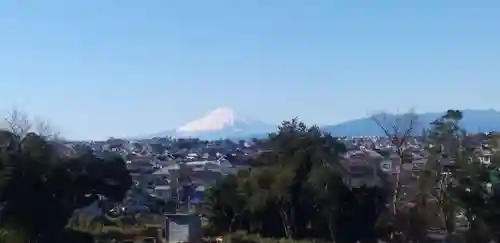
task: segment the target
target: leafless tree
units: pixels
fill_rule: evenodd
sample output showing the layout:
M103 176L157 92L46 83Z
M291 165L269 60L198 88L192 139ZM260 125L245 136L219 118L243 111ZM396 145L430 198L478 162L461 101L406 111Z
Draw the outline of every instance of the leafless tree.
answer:
M16 135L20 137L23 137L31 130L32 126L31 120L27 114L17 109L14 109L5 116L5 120L7 127L8 131L9 130Z
M59 132L57 132L51 124L45 120L39 118L35 118L34 123L35 127L34 128L34 132L43 137L50 140L58 140L59 138Z
M418 115L412 110L405 113L393 114L379 113L371 116L372 120L378 125L385 135L388 138L398 157L396 176L392 202L392 214L396 215L396 205L399 200L399 195L401 187L400 182L400 172L402 164L405 162L405 151L412 134L418 123Z
M18 109L13 109L12 111L7 113L4 119L7 129L13 133L21 138L25 136L30 132L34 132L48 139L58 139L59 135L50 123L40 118L32 118L27 114Z
M391 144L396 151L397 155L403 160L405 149L407 148L408 142L412 135L412 133L418 124L418 116L412 109L406 113L398 114L389 114L383 113L375 114L371 116L372 119L379 127L384 133L385 136L390 140Z

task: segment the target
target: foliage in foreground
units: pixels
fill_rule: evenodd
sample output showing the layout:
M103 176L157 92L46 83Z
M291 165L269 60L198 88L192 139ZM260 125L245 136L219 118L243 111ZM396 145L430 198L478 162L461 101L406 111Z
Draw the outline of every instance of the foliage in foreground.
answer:
M122 159L118 158L97 158L90 154L85 154L81 156L68 156L61 153L61 144L47 140L31 132L22 138L9 131L0 131L0 201L2 205L0 226L2 230L2 240L9 243L12 238L26 242L61 242L68 231L64 228L75 210L89 205L101 197L116 201L120 201L133 182Z
M428 162L419 173L416 183L417 193L404 203L400 201L391 202L393 191L391 185L383 183L372 187L351 188L344 179L349 178L341 162L345 147L339 141L315 127L308 127L295 119L282 124L278 132L269 136L270 152L262 154L255 162L251 170L223 179L206 193L205 211L208 218L210 231L220 234L242 231L267 237L294 239L314 238L338 242L376 242L379 238L395 242L423 242L431 228L438 228L452 239L461 231L468 242L488 242L492 239L497 240L500 232L500 186L497 182L500 160L495 155L491 164L480 163L481 151L471 144L471 138L460 127L462 112L455 110L450 110L431 124L421 142L427 144ZM493 144L499 140L488 137L480 142ZM465 227L458 227L460 220L465 222ZM393 205L398 209L392 214ZM406 143L400 148L407 148Z
M241 230L269 237L298 238L310 237L347 242L352 242L378 238L374 228L378 217L385 207L388 192L379 187L369 187L351 188L344 183L345 170L340 164L341 155L347 150L344 145L331 136L320 131L318 127L309 127L295 119L283 123L277 134L270 135L269 146L273 152L265 154L258 159L250 172L227 177L206 193L206 203L210 226L224 232L230 232Z

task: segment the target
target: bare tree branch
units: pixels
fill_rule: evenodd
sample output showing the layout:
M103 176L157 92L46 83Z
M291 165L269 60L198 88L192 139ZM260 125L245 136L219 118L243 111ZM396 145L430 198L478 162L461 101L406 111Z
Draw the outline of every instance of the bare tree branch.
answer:
M403 114L394 114L396 115L382 113L373 115L372 114L371 118L384 133L389 140L391 144L395 149L399 157L403 160L405 150L408 140L411 136L414 129L417 125L418 121L418 117L412 109L408 112Z
M8 130L20 137L24 137L31 129L32 128L32 124L29 117L26 113L24 113L17 109L14 109L6 115L5 120Z
M399 158L398 164L398 168L396 174L395 183L393 191L392 206L392 215L395 216L396 214L396 205L399 201L401 188L400 177L400 171L405 159L405 151L408 144L408 140L411 136L413 130L416 126L418 117L412 109L408 112L403 114L399 114L391 115L384 113L376 114L371 116L372 120L378 125L385 135L389 140L392 146L396 151Z
M45 120L39 118L35 118L34 125L35 123L34 132L43 137L46 139L52 140L60 138L59 137L59 132L56 132L52 125L48 122Z
M30 132L34 132L43 137L47 139L53 140L59 138L59 133L55 131L52 125L48 122L40 118L32 118L25 113L18 109L14 109L6 115L4 119L6 125L7 130L22 138L26 136Z

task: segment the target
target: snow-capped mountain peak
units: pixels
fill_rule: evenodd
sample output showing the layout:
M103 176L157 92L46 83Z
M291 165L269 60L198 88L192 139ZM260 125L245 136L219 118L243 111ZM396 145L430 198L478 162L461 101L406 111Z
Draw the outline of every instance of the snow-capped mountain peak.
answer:
M163 137L167 136L177 138L183 138L188 137L197 138L205 140L213 140L225 138L237 139L265 135L276 130L276 126L272 125L247 117L235 112L231 108L223 107L222 108L218 108L207 113L200 118L189 122L177 128L148 136L146 137Z
M239 124L246 124L250 122L248 120L238 116L236 114L232 109L225 107L221 107L223 108L218 108L207 113L202 117L193 121L189 122L182 126L177 129L177 132L190 132L188 133L197 132L205 132L216 131L224 129Z

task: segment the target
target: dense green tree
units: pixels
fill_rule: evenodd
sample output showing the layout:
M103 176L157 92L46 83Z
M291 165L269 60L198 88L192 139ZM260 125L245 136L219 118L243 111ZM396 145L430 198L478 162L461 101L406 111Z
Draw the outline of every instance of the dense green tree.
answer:
M419 196L427 198L418 202L419 207L428 207L430 203L438 206L438 210L435 214L439 217L441 223L436 224L436 220L432 221L427 220L425 226L429 228L443 228L449 239L456 238L457 228L457 215L464 210L464 204L461 198L465 188L463 184L465 178L470 178L475 176L475 171L469 170L474 163L475 158L471 148L467 146L466 140L468 139L465 131L461 128L460 124L463 114L458 110L448 110L440 117L431 123L425 137L426 148L430 155L424 170L420 175L419 182L421 189ZM429 215L426 209L422 214Z
M250 172L228 177L218 182L214 187L207 191L205 202L211 224L223 232L243 230L268 236L294 238L313 237L342 242L355 242L360 239L367 242L376 241L374 226L378 216L384 208L387 196L381 188L351 188L343 182L347 172L341 163L342 154L346 152L345 146L335 138L323 132L316 126L308 127L297 119L283 122L276 133L270 134L267 144L270 151L257 158Z
M213 224L215 224L223 230L229 232L231 232L236 223L241 223L241 219L246 209L245 195L240 190L240 185L237 177L233 175L230 175L223 180L219 181L211 190L209 190L205 197L206 202L204 210L210 218Z
M308 183L312 190L310 198L313 199L312 204L315 211L316 215L323 215L314 220L315 223L312 227L318 229L324 228L320 231L328 232L331 239L336 239L336 229L338 225L336 216L341 208L339 199L343 193L338 188L344 188L342 178L338 176L338 173L331 167L320 166L316 165L311 171ZM325 226L327 227L325 231Z
M111 200L120 201L133 183L122 158L97 158L90 154L70 157L61 153L56 149L59 145L33 133L29 133L22 137L18 136L11 132L1 131L0 136L2 146L0 152L0 201L2 205L0 226L6 233L11 232L25 235L30 242L60 242L66 223L75 210L89 205L94 202L100 197L105 197Z
M497 235L500 231L500 194L496 193L498 188L499 168L498 157L493 156L491 164L483 164L479 158L483 156L480 147L478 148L476 143L468 143L472 139L479 139L479 144L485 144L495 147L497 139L490 135L469 135L459 126L464 115L458 110L448 110L444 115L432 123L427 136L428 147L433 159L429 160L428 164L435 163L434 171L435 175L434 181L437 189L432 193L438 201L440 208L445 230L451 237L457 230L457 216L462 211L469 225L468 235L471 242L488 242L493 238L499 240Z

